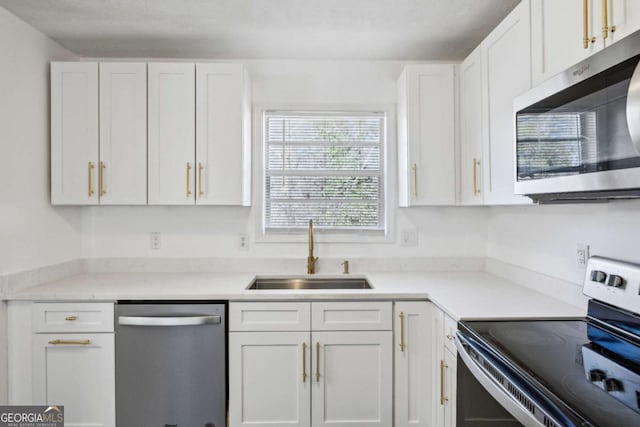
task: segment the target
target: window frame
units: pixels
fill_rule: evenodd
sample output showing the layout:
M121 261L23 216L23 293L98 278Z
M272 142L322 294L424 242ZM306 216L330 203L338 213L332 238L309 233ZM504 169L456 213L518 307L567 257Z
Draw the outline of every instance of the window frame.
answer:
M265 134L265 113L273 111L288 112L347 113L383 113L385 117L384 141L382 145L383 153L383 161L382 165L383 177L384 204L383 208L384 226L383 231L377 230L327 230L317 231L315 238L317 242L352 243L361 243L372 242L389 243L393 242L393 225L395 221L394 213L397 207L396 192L392 191L397 184L395 164L396 160L395 150L396 142L395 105L377 105L293 104L254 104L253 113L253 150L254 154L253 163L253 204L254 242L259 243L285 243L289 242L298 243L306 242L308 237L305 229L301 229L285 231L266 231L264 227L264 218L266 201L265 180L266 163L265 152L266 147Z

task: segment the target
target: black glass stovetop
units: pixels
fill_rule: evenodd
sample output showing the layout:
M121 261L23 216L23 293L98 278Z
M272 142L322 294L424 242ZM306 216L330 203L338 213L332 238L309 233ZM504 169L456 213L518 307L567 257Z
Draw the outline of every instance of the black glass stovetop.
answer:
M601 326L599 322L585 319L571 320L478 321L461 322L461 332L469 331L521 373L526 379L556 403L563 412L577 415L595 427L625 427L640 426L640 344L629 338Z

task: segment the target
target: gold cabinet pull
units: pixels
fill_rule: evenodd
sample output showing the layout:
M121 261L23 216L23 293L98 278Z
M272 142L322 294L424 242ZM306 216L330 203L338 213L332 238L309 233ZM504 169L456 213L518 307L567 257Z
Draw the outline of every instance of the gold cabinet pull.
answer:
M589 40L588 27L588 1L590 0L583 0L583 48L586 49L588 48L590 39Z
M302 347L302 366L303 364L302 379L303 383L306 382L307 377L308 377L306 369L306 360L307 346L306 342L303 342Z
M404 332L405 327L404 323L405 317L404 312L399 313L400 325L400 341L399 345L401 352L405 352L405 343L404 339L405 331Z
M99 195L103 197L106 193L106 189L105 178L104 172L106 168L106 164L100 160L99 165L99 169L100 167L99 174Z
M73 321L77 320L77 316L73 315L65 317L65 321Z
M82 340L66 340L56 339L48 342L51 345L88 345L92 342L88 339Z
M451 341L455 340L454 339L454 336L453 335L449 333L449 334L446 335L446 338Z
M191 194L190 185L190 175L192 167L191 168L190 162L187 162L186 165L186 197L190 197L192 193Z
M448 401L448 399L445 395L445 388L444 383L445 369L449 367L445 364L444 360L441 360L440 363L440 404L443 405Z
M603 39L608 39L609 32L614 33L617 29L615 25L609 26L608 4L608 0L602 0L602 35Z
M315 374L316 378L316 382L319 382L320 380L320 344L318 341L316 344L316 372Z
M413 193L414 197L418 198L418 192L417 173L417 165L415 162L412 166L413 189Z
M480 193L480 190L478 186L478 181L477 177L478 167L480 163L475 157L473 160L473 195L476 196Z
M88 195L89 197L93 196L94 192L93 187L93 175L94 165L92 162L88 162Z
M198 165L198 185L199 189L198 190L198 194L201 199L204 194L203 187L203 178L202 176L204 167L203 166L201 162L199 162Z

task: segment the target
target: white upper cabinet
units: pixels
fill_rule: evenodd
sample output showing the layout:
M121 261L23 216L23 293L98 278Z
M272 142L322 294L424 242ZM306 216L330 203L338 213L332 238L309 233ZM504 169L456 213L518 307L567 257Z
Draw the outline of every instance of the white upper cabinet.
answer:
M148 203L156 205L193 205L195 201L195 178L196 174L195 159L195 65L190 63L149 63L148 68Z
M534 86L588 57L597 51L603 48L602 35L602 9L600 0L587 0L585 8L582 0L531 0L531 54ZM585 17L587 25L583 26Z
M454 205L456 197L455 162L455 66L450 64L427 64L423 65L406 65L398 81L398 141L399 203L400 207L438 205Z
M98 205L98 163L99 159L98 146L98 64L91 62L58 63L54 61L51 66L51 203L57 205Z
M607 14L603 15L607 18L607 25L610 31L608 37L605 41L607 44L611 44L640 29L640 3L636 0L608 0Z
M530 199L515 195L514 185L515 181L515 116L513 99L531 88L530 23L529 3L525 1L517 6L490 34L481 44L483 79L483 111L482 116L485 122L484 128L483 175L484 203L490 205L503 204L530 203ZM465 164L462 169L471 167Z
M100 63L100 158L98 167L100 204L143 205L147 202L147 63Z
M479 46L464 60L459 69L460 83L460 205L475 205L483 203L482 160L482 137L484 125L482 114L483 104L483 91L482 68L481 50Z
M196 205L250 205L251 153L251 88L248 73L242 64L217 64L196 64L196 162L197 186Z

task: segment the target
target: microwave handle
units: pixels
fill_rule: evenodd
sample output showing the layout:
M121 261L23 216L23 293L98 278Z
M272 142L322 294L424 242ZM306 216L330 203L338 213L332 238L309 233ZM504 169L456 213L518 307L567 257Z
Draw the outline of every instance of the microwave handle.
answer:
M639 155L640 153L640 62L636 67L636 68L631 78L628 91L627 98L626 112L627 118L627 125L630 135L632 143Z

